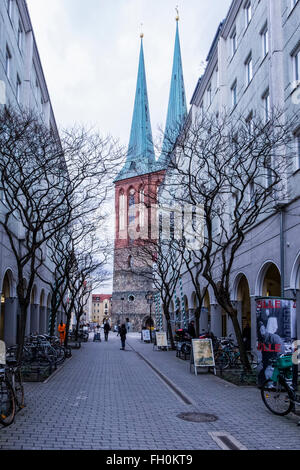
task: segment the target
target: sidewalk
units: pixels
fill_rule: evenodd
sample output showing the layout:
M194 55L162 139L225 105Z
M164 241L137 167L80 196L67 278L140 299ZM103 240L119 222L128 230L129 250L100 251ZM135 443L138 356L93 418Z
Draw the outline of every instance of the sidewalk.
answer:
M220 446L213 438L212 433L226 432L249 450L264 449L300 449L300 428L296 426L296 419L292 415L284 418L271 415L263 404L258 390L254 387L236 387L209 373L196 376L189 372L189 363L177 358L174 351L165 352L153 351L153 346L142 342L138 334L128 333L126 351L120 351L120 338L111 332L108 342L94 343L83 343L80 350L73 350L73 355L59 370L44 383L25 383L25 393L26 407L17 414L14 424L6 428L0 427L0 450L99 450L103 449L124 450L219 450ZM215 415L217 419L212 422L189 422L178 418L179 413L196 413ZM159 371L159 376L153 367Z

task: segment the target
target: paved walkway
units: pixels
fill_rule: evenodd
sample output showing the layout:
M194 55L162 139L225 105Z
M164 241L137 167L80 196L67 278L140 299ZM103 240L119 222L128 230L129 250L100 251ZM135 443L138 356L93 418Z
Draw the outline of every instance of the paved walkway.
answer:
M237 387L209 374L194 375L190 373L188 363L175 357L175 352L153 351L152 345L140 342L140 335L128 334L127 351L120 351L120 339L111 332L108 343L83 343L81 350L74 350L72 358L65 362L62 368L45 383L25 383L27 407L18 413L14 424L7 428L0 428L0 449L71 450L127 449L180 450L221 449L210 433L221 431L228 433L248 449L300 449L300 428L296 426L297 419L293 415L283 418L274 416L263 406L258 389L251 387ZM215 422L201 423L187 422L177 417L178 413L195 411L214 415L218 418ZM163 375L159 377L143 358L149 361ZM176 394L176 390L182 393L181 398ZM169 385L162 378L167 377Z

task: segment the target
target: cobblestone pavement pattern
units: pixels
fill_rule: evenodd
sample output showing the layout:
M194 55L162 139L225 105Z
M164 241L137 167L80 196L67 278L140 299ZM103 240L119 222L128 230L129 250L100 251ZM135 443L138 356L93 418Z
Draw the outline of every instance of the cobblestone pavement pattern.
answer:
M174 352L153 351L152 345L143 343L138 335L129 333L126 351L120 351L120 339L110 333L109 342L83 343L81 350L74 350L72 358L45 383L25 383L27 407L18 413L14 424L7 428L0 427L0 449L71 450L127 449L146 450L204 450L220 449L209 433L219 431L227 432L249 449L300 449L300 428L296 425L298 418L293 415L278 417L268 412L261 400L259 391L254 387L236 387L211 374L203 374L196 376L189 372L189 363L176 358ZM140 353L148 360L182 392L192 401L193 405L184 404L165 384L136 352ZM181 420L176 415L189 411L196 411L216 415L219 420L209 423L194 423Z

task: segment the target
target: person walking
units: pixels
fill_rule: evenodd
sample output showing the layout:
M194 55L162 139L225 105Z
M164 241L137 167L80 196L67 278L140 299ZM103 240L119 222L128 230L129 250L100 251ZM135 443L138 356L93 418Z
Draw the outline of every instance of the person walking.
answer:
M58 327L58 331L60 336L60 343L62 346L65 340L66 334L66 325L62 322L64 321L61 321Z
M125 324L121 324L123 325L120 327L119 335L120 333L121 343L122 347L119 349L124 350L125 350L125 345L127 330Z
M104 326L104 329L105 341L108 341L108 335L111 328L110 327L109 323L107 321Z

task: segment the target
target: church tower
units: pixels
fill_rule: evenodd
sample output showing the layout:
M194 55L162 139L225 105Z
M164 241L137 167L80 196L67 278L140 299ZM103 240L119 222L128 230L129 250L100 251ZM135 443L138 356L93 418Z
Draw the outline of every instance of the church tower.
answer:
M168 139L165 139L161 157L156 161L153 143L147 89L143 44L143 34L141 40L137 83L131 130L126 162L115 180L115 233L112 308L112 323L125 323L128 317L134 330L139 331L142 326L150 325L150 308L146 299L146 294L153 289L150 277L145 274L151 264L152 260L145 261L145 253L142 260L139 254L141 244L149 244L149 240L155 240L157 236L156 229L157 217L156 208L158 188L163 181L167 165ZM169 103L166 127L166 133L175 135L186 116L186 105L182 69L177 17L177 22L175 46ZM154 315L152 314L152 324L154 324Z

